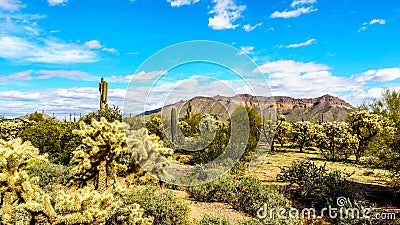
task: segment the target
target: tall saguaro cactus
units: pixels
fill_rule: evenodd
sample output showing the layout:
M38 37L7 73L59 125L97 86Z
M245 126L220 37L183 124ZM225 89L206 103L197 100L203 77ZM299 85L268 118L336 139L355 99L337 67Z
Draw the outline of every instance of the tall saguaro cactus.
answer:
M176 140L176 133L178 121L177 120L177 111L175 107L174 106L171 110L171 132L172 142L173 144Z
M192 106L190 102L189 101L188 105L186 119L190 119L192 115Z
M101 81L99 84L100 100L100 110L102 110L106 108L107 107L108 91L108 84L104 79L102 76Z

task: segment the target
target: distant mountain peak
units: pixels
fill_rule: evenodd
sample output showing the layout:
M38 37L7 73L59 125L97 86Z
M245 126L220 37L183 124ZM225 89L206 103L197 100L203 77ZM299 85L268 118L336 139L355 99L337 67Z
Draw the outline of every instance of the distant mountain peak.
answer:
M248 94L238 94L234 96L228 97L218 95L214 97L208 97L196 96L189 100L192 106L192 110L194 113L198 113L214 115L224 118L228 115L226 111L231 112L238 106L244 102L258 110L265 106L269 106L274 102L278 114L286 116L288 120L293 121L304 119L304 120L317 121L321 119L323 114L324 121L344 121L348 113L354 110L355 108L345 101L335 96L328 94L315 98L294 98L286 96L276 96L272 97L260 96L255 96ZM144 114L162 113L168 115L172 107L176 107L180 112L180 115L185 114L187 107L186 101L179 101L179 102L154 110L145 112Z

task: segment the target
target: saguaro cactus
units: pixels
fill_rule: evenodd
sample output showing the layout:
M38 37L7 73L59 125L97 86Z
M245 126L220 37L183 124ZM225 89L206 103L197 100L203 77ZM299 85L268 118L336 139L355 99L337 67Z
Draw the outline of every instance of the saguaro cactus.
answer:
M190 119L192 115L192 106L190 102L189 101L188 105L186 119Z
M108 84L104 79L102 76L101 81L99 84L100 100L100 110L102 110L106 108L107 106L108 90Z
M177 120L177 111L175 107L174 106L171 110L171 139L173 144L176 140L176 133L178 121Z

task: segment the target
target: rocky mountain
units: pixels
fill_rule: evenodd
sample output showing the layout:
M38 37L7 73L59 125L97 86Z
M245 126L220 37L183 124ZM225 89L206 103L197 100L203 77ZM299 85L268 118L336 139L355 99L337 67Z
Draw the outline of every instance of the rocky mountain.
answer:
M192 112L197 113L215 115L223 118L227 118L229 113L233 112L237 106L244 103L253 107L258 110L262 109L266 115L265 110L270 111L275 108L278 115L285 115L289 121L309 120L310 121L317 122L323 117L325 121L344 121L347 114L356 109L352 105L337 97L329 95L325 95L317 98L295 98L283 96L266 97L262 96L254 96L246 94L241 94L231 97L220 96L210 97L195 97L187 101L180 101L174 104L166 106L162 108L145 112L146 115L150 114L161 113L167 116L173 107L176 107L180 116L185 116L189 101L192 106Z

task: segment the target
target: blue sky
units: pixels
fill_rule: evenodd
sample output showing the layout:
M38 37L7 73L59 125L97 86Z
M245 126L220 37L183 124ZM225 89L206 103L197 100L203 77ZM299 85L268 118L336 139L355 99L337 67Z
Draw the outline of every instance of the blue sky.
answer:
M243 1L233 0L39 0L0 0L0 115L13 117L36 111L44 110L49 114L55 113L60 118L71 112L84 113L98 109L98 95L97 84L102 75L109 82L110 92L109 104L122 107L127 87L131 78L139 80L150 79L165 74L157 84L153 95L161 100L150 103L149 108L159 107L164 103L199 95L227 95L250 92L231 73L229 69L205 63L195 63L165 71L158 66L140 67L144 61L163 48L182 42L196 40L208 40L224 43L238 49L238 56L247 55L264 74L259 74L260 82L275 95L283 95L295 97L316 97L325 94L336 95L355 105L367 99L379 97L383 87L400 88L400 2L396 0L375 1L335 0ZM162 100L177 85L182 85L178 95ZM147 94L141 92L139 86L136 99L145 99ZM229 85L230 91L221 87ZM178 54L191 54L183 51ZM210 48L210 54L216 54Z

